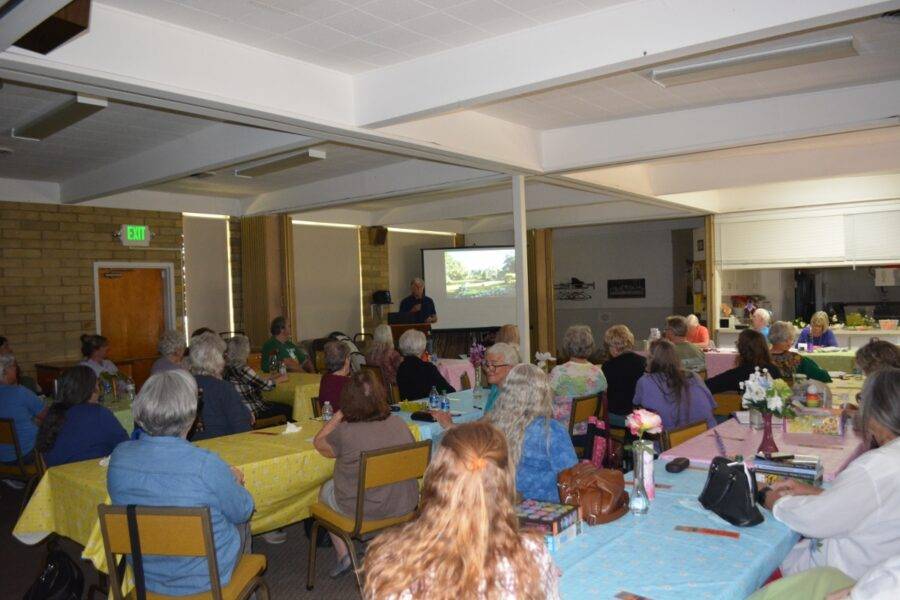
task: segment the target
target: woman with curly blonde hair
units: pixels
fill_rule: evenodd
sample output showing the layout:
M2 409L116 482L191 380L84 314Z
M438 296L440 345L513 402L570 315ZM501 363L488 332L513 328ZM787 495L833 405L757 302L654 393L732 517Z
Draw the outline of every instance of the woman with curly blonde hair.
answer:
M558 600L557 571L541 539L519 531L515 507L515 485L504 434L483 421L456 426L447 431L426 473L418 519L384 534L372 542L366 556L364 597L368 600L458 600L463 597L482 600Z

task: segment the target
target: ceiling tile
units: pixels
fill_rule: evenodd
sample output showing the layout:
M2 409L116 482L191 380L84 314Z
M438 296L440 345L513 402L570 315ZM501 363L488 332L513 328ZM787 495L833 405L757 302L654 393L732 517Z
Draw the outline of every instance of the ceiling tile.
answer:
M397 26L390 27L363 37L365 40L394 50L400 50L411 46L428 38L405 28Z
M533 10L528 12L527 15L542 22L551 22L568 18L591 12L592 11L577 0L562 0L564 1Z
M538 24L536 20L526 15L515 13L512 16L483 23L479 26L495 35L501 35L529 28Z
M354 37L317 22L297 29L288 33L285 37L322 50L328 50L349 42L353 40Z
M433 13L436 9L432 6L423 3L418 0L374 0L363 5L359 8L365 12L387 20L393 23L399 23L411 19Z
M226 18L237 18L249 12L254 7L246 0L175 0L173 1L197 10L199 10Z
M445 12L476 26L493 21L515 17L518 13L494 0L470 0L469 2L445 9Z
M391 23L383 19L354 9L322 21L322 23L338 30L357 37L366 35L389 27Z
M355 40L346 44L337 47L332 50L333 53L355 59L361 60L365 60L371 55L385 52L384 48L362 40Z
M266 3L311 20L322 20L343 12L347 12L351 7L345 4L331 0L264 0Z
M404 26L418 33L428 36L436 37L470 29L471 25L450 15L441 13L434 13L405 22Z
M240 17L239 22L245 25L259 28L277 34L282 34L310 23L310 20L295 14L287 12L283 10L265 5L258 4L256 9Z

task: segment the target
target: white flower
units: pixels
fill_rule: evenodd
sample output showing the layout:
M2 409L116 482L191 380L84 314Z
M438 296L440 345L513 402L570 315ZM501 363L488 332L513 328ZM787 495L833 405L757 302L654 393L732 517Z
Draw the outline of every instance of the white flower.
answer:
M766 399L767 406L769 411L774 412L783 410L784 403L781 397L776 394L774 394Z

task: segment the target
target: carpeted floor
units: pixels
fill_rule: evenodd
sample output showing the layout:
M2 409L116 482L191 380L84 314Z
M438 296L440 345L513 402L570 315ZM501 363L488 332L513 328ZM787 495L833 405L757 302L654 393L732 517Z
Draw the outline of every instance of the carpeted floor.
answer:
M301 524L295 524L285 530L288 534L288 541L279 545L269 545L258 536L253 538L253 552L265 554L268 559L268 568L264 576L274 600L303 599L358 599L355 578L349 573L336 581L328 577L328 573L335 565L333 548L320 548L318 556L316 586L310 593L306 589L307 562L309 545ZM21 499L21 492L13 490L0 483L0 566L0 598L21 598L40 572L46 551L46 545L27 546L17 541L11 533L15 523ZM90 563L80 559L81 547L70 540L62 538L60 542L62 548L80 564L85 575L86 587L97 582L97 573Z

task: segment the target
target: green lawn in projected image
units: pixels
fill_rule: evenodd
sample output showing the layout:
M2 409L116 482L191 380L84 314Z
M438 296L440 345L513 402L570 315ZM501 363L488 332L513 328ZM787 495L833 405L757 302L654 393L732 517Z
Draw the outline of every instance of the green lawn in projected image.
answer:
M504 249L449 251L444 254L445 260L446 288L448 297L457 299L495 297L507 297L515 295L515 251L511 248Z

